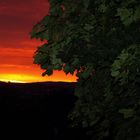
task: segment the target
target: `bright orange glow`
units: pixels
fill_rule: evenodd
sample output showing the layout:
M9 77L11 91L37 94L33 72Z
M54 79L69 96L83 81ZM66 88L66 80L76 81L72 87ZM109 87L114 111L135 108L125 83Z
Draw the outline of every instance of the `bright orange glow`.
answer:
M0 81L4 81L9 82L7 81L12 82L17 82L21 83L25 82L29 79L34 79L34 77L26 75L22 76L24 75L12 74L2 74L1 73L0 78L1 76Z
M28 83L32 82L36 82L37 80L37 82L46 81L61 81L70 82L74 82L75 80L75 78L71 79L73 78L69 75L65 76L64 73L60 74L62 72L54 72L54 75L52 76L41 77L38 75L33 75L29 74L31 75L19 74L0 74L0 81L9 82L25 83L28 82Z
M67 76L61 71L55 71L53 75L52 76L48 76L42 77L41 75L43 71L39 68L39 66L33 64L33 57L34 53L39 45L42 43L38 40L31 40L29 34L29 33L32 29L33 25L35 24L43 17L47 14L49 7L48 1L46 0L26 0L22 1L14 0L7 0L5 1L0 1L0 20L1 18L0 27L0 77L0 81L21 82L31 82L52 81L63 81L72 82L76 81L76 76L67 75Z
M17 74L7 74L3 73L5 74L0 74L0 81L9 82L25 83L38 82L52 81L56 82L60 81L67 82L76 82L76 81L75 77L68 74L67 76L62 72L55 71L53 75L51 76L47 76L43 77L38 74L23 74L25 73Z
M26 82L15 80L2 79L0 79L0 81L5 82L18 83L26 83Z

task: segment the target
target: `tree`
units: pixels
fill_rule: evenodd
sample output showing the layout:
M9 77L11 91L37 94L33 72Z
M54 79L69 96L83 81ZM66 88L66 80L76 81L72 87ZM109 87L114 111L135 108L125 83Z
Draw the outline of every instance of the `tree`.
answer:
M78 79L76 93L79 99L76 104L73 112L70 116L76 124L82 123L83 127L88 128L88 134L91 135L91 139L101 140L110 136L115 140L140 140L140 133L139 135L140 128L140 69L140 2L137 0L128 0L124 1L118 0L49 0L50 4L50 10L48 15L44 17L41 21L34 26L30 36L33 38L38 38L43 41L48 40L42 46L38 47L34 57L34 63L40 65L41 68L45 70L43 75L51 75L54 70L62 70L67 74L76 72Z

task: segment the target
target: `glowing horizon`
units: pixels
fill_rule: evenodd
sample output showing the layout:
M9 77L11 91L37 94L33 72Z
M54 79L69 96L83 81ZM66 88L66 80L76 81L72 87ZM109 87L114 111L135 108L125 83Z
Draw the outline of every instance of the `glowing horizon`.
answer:
M48 82L46 81L55 82L76 82L75 78L72 79L70 75L67 76L67 80L66 78L62 76L63 77L58 77L56 73L52 76L53 77L49 76L48 76L40 78L40 76L29 75L19 74L0 74L0 81L5 82L20 83L26 83L41 82ZM51 78L54 77L56 78Z
M10 83L8 82L13 83L26 83L26 82L14 80L1 79L0 78L0 82L5 82Z

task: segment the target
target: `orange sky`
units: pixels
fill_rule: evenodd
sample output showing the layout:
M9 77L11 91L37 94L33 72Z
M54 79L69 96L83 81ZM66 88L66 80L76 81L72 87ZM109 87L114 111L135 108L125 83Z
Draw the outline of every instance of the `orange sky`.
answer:
M26 0L22 1L18 0L0 0L0 81L26 82L50 81L76 81L76 77L74 76L68 75L66 76L61 70L60 72L56 71L54 72L53 76L48 76L42 77L41 75L43 71L39 68L39 66L33 64L33 56L36 49L39 44L40 46L40 41L30 39L29 33L34 25L44 16L45 16L48 11L49 5L47 1L48 0Z

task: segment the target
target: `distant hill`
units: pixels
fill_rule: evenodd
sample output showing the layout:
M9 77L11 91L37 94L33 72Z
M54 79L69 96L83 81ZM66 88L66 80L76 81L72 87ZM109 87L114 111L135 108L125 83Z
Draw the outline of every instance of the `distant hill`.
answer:
M28 83L10 83L0 82L0 94L4 93L8 93L12 94L10 93L27 94L49 94L54 93L52 94L59 93L64 93L68 94L69 93L73 94L74 92L74 90L76 83L72 82L73 83L61 82L44 82Z
M65 112L71 108L70 106L73 106L74 102L75 102L76 98L74 95L74 92L76 83L56 82L49 82L29 83L10 83L0 82L0 107L1 111L8 112L15 112L17 113L22 112L34 113L34 112L46 114L48 110L53 110L56 108L55 107L60 109L65 109ZM58 111L58 110L59 109L55 110Z
M67 117L72 110L77 99L74 95L74 91L75 89L76 83L56 82L51 82L29 83L8 83L0 82L0 108L1 126L4 131L9 132L12 136L16 131L15 135L19 134L23 137L28 135L32 138L34 137L39 139L54 140L66 140L79 139L84 140L85 138L84 132L81 127L71 128L70 123Z

